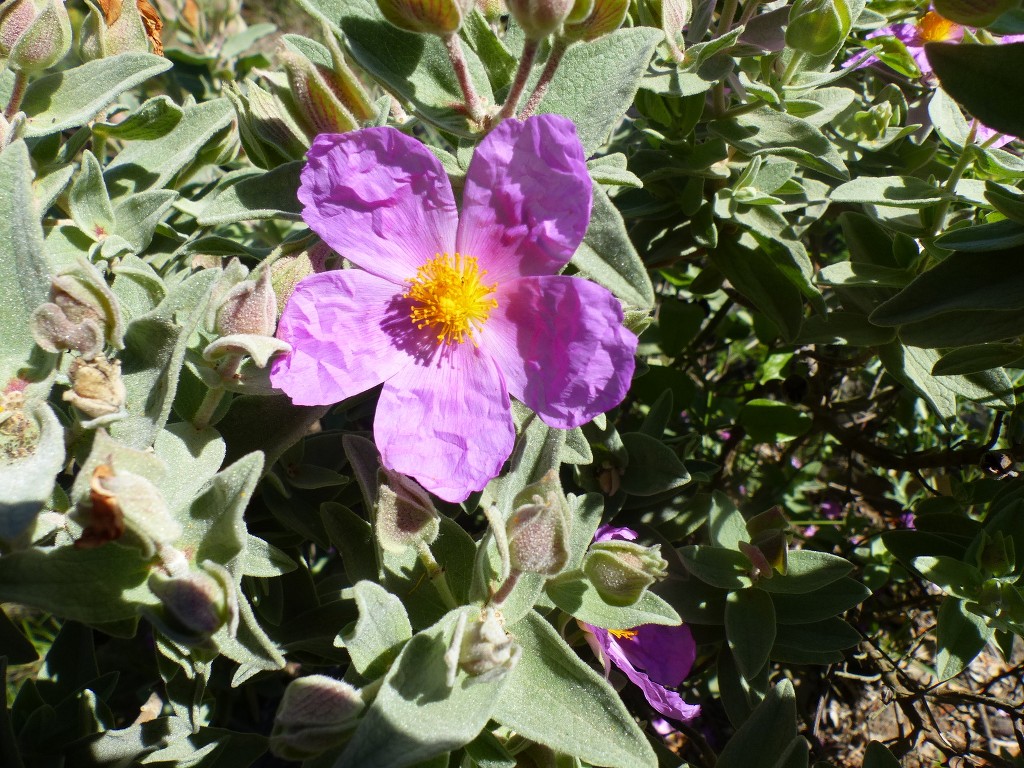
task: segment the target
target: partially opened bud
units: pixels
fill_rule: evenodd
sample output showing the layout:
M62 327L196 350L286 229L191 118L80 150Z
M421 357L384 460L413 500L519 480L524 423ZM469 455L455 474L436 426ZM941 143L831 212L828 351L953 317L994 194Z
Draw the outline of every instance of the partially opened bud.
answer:
M69 16L62 0L9 0L0 7L0 58L7 58L13 68L26 72L33 72L43 70L58 62L69 51L72 40L72 31Z
M387 20L396 26L407 31L445 36L455 33L460 27L466 15L471 12L474 6L474 0L377 0L377 4L381 12Z
M162 632L175 641L187 645L203 645L223 626L228 625L229 633L233 636L237 630L239 616L236 590L231 574L220 564L207 560L202 563L199 570L191 569L181 576L169 576L154 570L148 581L149 588L161 601L162 610L150 612L150 618Z
M374 528L381 547L387 551L400 552L408 548L431 544L438 537L440 517L427 492L415 481L397 472L387 469L381 469L385 482L380 485L375 510Z
M83 60L87 61L123 53L148 53L152 49L158 55L163 53L162 42L158 33L163 24L148 0L85 0L90 10L82 24L79 52ZM156 30L149 29L155 22ZM142 15L145 6L146 16Z
M67 272L52 279L50 301L37 308L30 322L31 331L37 344L48 352L77 351L86 359L91 359L101 352L107 342L117 348L123 347L123 324L118 301L101 275L84 260Z
M283 65L287 74L293 98L301 114L312 130L312 134L348 132L359 127L355 118L342 101L332 85L312 62L304 56L282 48L277 54L277 58Z
M523 30L528 38L536 40L543 39L559 29L574 9L575 0L506 0L510 13Z
M286 689L276 714L270 740L270 749L273 754L287 760L299 761L314 757L345 742L358 723L359 716L365 706L359 690L347 683L322 675L312 675L292 681Z
M660 554L660 544L648 547L630 541L616 540L607 540L593 543L583 561L583 571L605 601L612 605L625 606L634 604L641 598L649 586L666 577L668 564Z

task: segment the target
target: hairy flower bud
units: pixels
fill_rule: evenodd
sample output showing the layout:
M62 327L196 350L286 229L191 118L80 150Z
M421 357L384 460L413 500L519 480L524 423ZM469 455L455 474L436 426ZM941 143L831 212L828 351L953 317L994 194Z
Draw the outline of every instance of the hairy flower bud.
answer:
M162 610L150 612L150 618L164 634L177 642L187 645L203 645L226 624L232 637L237 631L239 616L236 590L231 574L220 564L206 559L197 570L190 570L182 575L168 575L154 570L148 581L149 589L160 599Z
M310 138L320 133L342 133L354 130L359 127L356 119L340 98L333 85L319 68L302 55L283 48L277 52L277 57L283 66L287 75L292 95L299 111L310 129Z
M593 9L589 14L579 22L575 22L576 12L571 13L569 22L565 26L565 35L569 40L591 41L601 38L618 29L626 18L629 6L629 0L594 0Z
M374 528L381 547L389 552L400 552L410 547L430 544L438 537L440 517L428 494L415 480L388 469L382 469L385 480L379 487L374 519Z
M407 31L445 36L455 33L460 27L466 15L471 12L474 6L474 0L377 0L377 4L381 12L390 23Z
M270 271L264 268L256 280L246 280L234 286L226 295L217 311L216 322L216 332L223 336L238 334L273 336L276 327L277 317L277 302L274 290L270 282Z
M82 259L67 272L52 279L50 301L37 308L31 318L30 325L34 340L40 347L49 352L77 351L87 360L99 355L107 341L117 348L123 347L123 323L118 302L102 275L87 260Z
M276 714L270 740L270 749L273 754L284 759L296 761L308 759L345 742L357 724L359 716L365 706L359 690L347 683L322 675L310 675L291 682L286 689Z
M58 62L69 51L72 40L72 31L69 16L63 0L9 0L0 7L0 58L7 58L12 67L23 72L33 72L43 70Z
M71 404L91 419L95 419L116 414L122 411L127 395L126 389L121 378L121 366L119 360L109 361L101 355L93 360L75 359L70 366L69 373L72 389L64 392L61 399Z
M452 643L445 656L448 667L448 683L453 686L459 669L474 678L476 682L487 682L499 679L513 669L521 656L522 648L505 632L503 619L499 611L485 607L471 620L465 611L460 615Z
M545 38L560 28L574 9L575 0L505 0L512 16L521 27L528 38L538 40Z
M511 567L517 571L553 576L562 571L570 558L567 543L570 530L570 514L556 473L550 470L540 482L529 487L517 497L517 503L526 493L530 493L530 501L517 507L510 517L506 525Z
M146 478L127 471L115 471L111 465L99 464L91 477L89 498L80 504L78 514L87 521L82 535L75 545L80 548L91 548L121 537L125 533L130 534L132 544L140 548L146 557L152 557L161 546L173 543L182 535L181 525L171 516L161 492Z
M583 571L605 601L612 605L627 606L637 602L654 582L666 577L668 564L660 554L660 545L646 546L623 540L607 540L593 543L583 561Z
M162 23L154 7L146 0L85 0L90 10L82 24L79 52L82 59L86 61L126 53L147 53L151 51L162 56L163 48L160 33Z
M791 8L788 26L785 35L787 45L797 51L812 55L823 55L842 43L849 33L852 25L851 13L846 0L797 0Z

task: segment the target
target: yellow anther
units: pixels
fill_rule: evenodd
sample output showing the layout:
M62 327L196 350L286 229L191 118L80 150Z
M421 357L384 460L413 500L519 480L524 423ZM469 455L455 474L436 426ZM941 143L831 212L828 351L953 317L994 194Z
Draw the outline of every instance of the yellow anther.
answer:
M486 284L481 281L488 272L479 270L476 258L457 253L453 256L446 253L437 255L419 268L415 277L410 280L410 288L403 296L414 301L410 316L417 328L431 327L437 330L437 342L460 343L473 338L474 331L478 331L486 321L492 309L498 306L496 299L488 298L495 290L498 284Z

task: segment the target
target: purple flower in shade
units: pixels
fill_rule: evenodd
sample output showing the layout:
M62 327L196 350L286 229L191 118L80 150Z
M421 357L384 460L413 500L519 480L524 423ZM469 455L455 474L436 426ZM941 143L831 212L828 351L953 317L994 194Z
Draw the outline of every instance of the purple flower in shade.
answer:
M696 657L696 645L689 627L685 625L672 626L647 624L624 630L608 630L581 622L588 642L604 666L606 677L612 664L622 671L630 681L642 690L649 704L662 715L684 721L692 720L700 714L700 706L687 704L677 692L668 689L677 686L688 676ZM639 535L630 528L603 525L598 530L593 541L623 540L634 541Z
M590 219L592 184L572 121L553 114L502 122L479 144L466 175L461 216L441 163L422 143L389 127L318 136L309 150L298 193L306 223L329 245L357 267L311 275L298 284L282 315L277 335L292 346L292 352L274 361L270 380L300 405L333 404L384 382L374 422L374 438L386 467L411 476L442 499L458 503L498 474L514 443L509 395L519 399L553 427L570 429L619 404L625 395L634 369L635 335L624 328L621 305L606 289L583 279L558 275L582 240Z
M930 10L918 22L908 23L897 23L880 28L868 34L867 39L892 36L903 43L925 79L932 77L932 69L925 53L924 45L929 42L960 42L964 33L963 27ZM876 55L857 54L844 63L844 67L861 68L880 61Z

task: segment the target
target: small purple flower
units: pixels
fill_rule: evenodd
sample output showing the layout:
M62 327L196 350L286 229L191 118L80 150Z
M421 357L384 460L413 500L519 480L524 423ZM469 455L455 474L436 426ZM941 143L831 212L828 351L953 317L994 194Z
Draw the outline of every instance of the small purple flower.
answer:
M919 21L912 23L898 23L880 28L868 34L867 39L890 36L902 42L925 79L932 77L932 69L925 53L925 44L929 42L958 42L963 38L964 30L962 26L943 17L931 9ZM844 66L856 68L865 67L880 60L874 54L866 57L859 54L846 62Z
M509 395L523 402L551 426L564 429L579 426L622 402L632 377L637 337L624 328L621 305L606 289L586 280L558 275L578 247L589 224L592 184L573 122L557 115L541 115L525 121L505 120L480 143L467 172L460 216L448 178L438 160L422 143L389 127L318 136L309 150L298 193L305 221L325 242L357 267L311 275L298 284L282 315L277 335L292 346L292 352L274 361L270 380L300 405L333 404L383 383L374 423L374 437L385 467L410 476L441 498L458 503L498 474L513 447L514 431Z
M649 704L662 715L684 721L692 720L700 714L700 706L687 704L679 694L668 688L678 686L689 674L696 657L696 645L689 627L685 625L671 626L652 624L641 625L627 630L608 630L581 622L588 642L604 666L606 677L612 663L622 671L631 682L641 688ZM634 541L639 537L631 528L602 525L596 533L593 541L623 540Z

